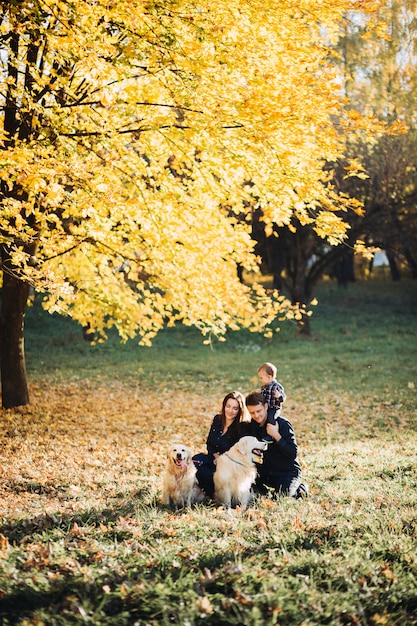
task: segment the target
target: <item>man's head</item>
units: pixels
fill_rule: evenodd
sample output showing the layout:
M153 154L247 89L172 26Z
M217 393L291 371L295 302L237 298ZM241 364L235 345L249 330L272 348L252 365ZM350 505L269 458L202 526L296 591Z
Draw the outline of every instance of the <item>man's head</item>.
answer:
M247 408L252 420L261 425L262 425L266 422L268 405L264 400L263 394L255 391L249 394L246 398L246 404Z

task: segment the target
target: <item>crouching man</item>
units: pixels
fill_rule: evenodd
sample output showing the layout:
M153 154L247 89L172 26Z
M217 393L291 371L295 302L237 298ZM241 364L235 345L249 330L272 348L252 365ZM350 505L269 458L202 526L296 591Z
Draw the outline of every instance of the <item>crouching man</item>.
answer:
M272 489L279 495L287 495L297 498L308 496L308 486L302 482L302 471L297 457L298 451L294 430L290 422L273 409L268 409L261 392L252 392L246 398L246 405L252 420L245 429L247 435L251 435L260 440L271 441L263 454L263 464L257 464L257 477L254 487L255 491L262 494L268 493L268 488Z

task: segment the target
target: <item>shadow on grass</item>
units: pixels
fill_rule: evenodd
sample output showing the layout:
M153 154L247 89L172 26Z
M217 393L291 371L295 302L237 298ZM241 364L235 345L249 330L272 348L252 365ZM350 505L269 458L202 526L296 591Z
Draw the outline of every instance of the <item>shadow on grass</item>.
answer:
M204 611L199 614L198 602L211 595L220 598L235 598L243 570L235 561L235 553L216 550L211 554L203 554L191 564L184 561L180 567L154 562L150 564L135 562L134 558L117 571L108 566L96 572L93 580L89 580L81 573L67 573L45 583L45 589L35 589L28 583L21 584L16 590L0 598L0 623L9 626L18 626L27 619L51 626L66 624L116 624L120 626L136 624L185 624L188 610L189 623L222 626L239 623L230 619L228 599L225 608L212 619ZM118 510L109 516L107 510L95 512L97 519L111 521L126 510ZM259 552L259 546L242 552L240 557L244 560ZM71 518L59 520L59 529L75 520ZM92 511L78 517L79 521L92 519ZM23 529L18 530L23 542ZM263 610L268 611L267 600Z
M168 571L157 564L149 567L132 565L124 570L123 575L110 570L93 582L87 581L80 575L68 575L52 583L48 589L36 591L26 584L6 597L0 598L0 617L5 626L17 626L27 619L36 618L36 622L53 626L65 624L83 624L129 626L136 624L185 624L216 626L238 625L252 623L252 609L256 606L257 624L262 615L263 624L273 624L271 608L290 587L293 594L290 607L280 613L280 624L288 626L298 622L302 618L317 623L317 609L297 585L301 575L299 571L285 576L285 580L277 581L276 589L268 595L263 591L254 571L248 594L242 580L242 569L233 562L233 553L216 552L208 557L203 555L191 566ZM399 615L402 620L394 623L416 624L412 617L417 609L417 598L411 589L404 590L402 598L397 598L388 591L381 589L378 598L363 598L361 607L364 624L371 624L377 605L382 610ZM335 608L324 616L320 624L351 624L360 622L346 620L347 616L339 609ZM241 556L243 560L252 557L255 549L244 551ZM340 599L346 592L346 584L343 580L342 587L336 591ZM197 607L213 607L213 614ZM213 578L208 572L214 572Z
M346 542L352 540L345 528L334 525L323 525L306 533L295 533L286 543L286 550L293 555L292 562L278 568L272 578L264 567L263 555L279 549L280 545L273 536L239 551L238 560L233 550L222 550L215 545L189 560L180 555L174 559L163 550L164 538L154 527L148 543L157 542L146 555L140 545L130 552L120 553L117 563L111 559L96 562L94 545L83 547L81 537L75 552L81 567L74 571L55 565L41 568L27 571L27 576L8 593L0 591L0 622L6 626L19 626L25 621L56 626L91 623L95 626L146 624L186 624L213 626L224 626L254 623L253 615L257 615L257 623L274 624L273 607L280 606L280 624L287 625L309 621L317 624L317 589L329 593L329 569L327 560L320 559L321 545L343 551ZM102 535L107 546L132 537L117 535L117 529L110 528L122 517L134 517L138 506L149 508L152 523L152 514L167 509L150 505L150 492L145 489L128 495L122 494L112 507L93 509L70 515L45 515L29 520L6 524L0 527L0 532L18 547L38 541L41 534L44 545L49 533L71 533L75 526L94 528L104 524L110 530ZM372 594L364 591L357 581L343 572L331 581L335 600L322 617L321 624L343 624L354 623L356 612L360 608L364 624L370 624L377 609L400 617L395 623L417 624L411 617L417 609L417 595L412 584L402 588L400 596L393 593L384 576L377 580L375 572L370 572L367 584L372 585ZM386 563L399 560L401 555L384 553L371 561ZM340 609L340 602L350 604L353 616L350 623ZM315 581L310 591L306 580ZM25 565L20 561L19 568L25 572ZM359 604L354 599L360 594ZM181 551L179 544L175 556Z
M133 534L112 528L121 517L135 517L138 506L148 508L151 516L158 511L164 513L173 510L166 507L155 506L149 490L145 489L126 496L113 506L101 509L95 508L72 514L48 514L25 520L20 520L0 526L0 532L18 552L21 547L24 552L17 566L24 576L7 591L6 583L0 584L0 624L18 626L27 620L52 626L83 623L129 625L136 623L184 623L184 605L186 605L190 623L198 624L200 618L206 624L226 625L232 622L218 615L213 623L206 614L199 617L198 601L209 593L223 597L234 596L236 583L242 573L241 567L235 563L235 554L229 551L223 552L214 547L213 551L205 552L190 562L181 558L179 567L168 560L161 563L151 551L149 557L128 551L111 567L112 559L95 562L96 547L92 544L84 547L83 528L98 529L102 524L109 528L102 536L105 548L132 538ZM58 533L63 540L68 537L68 560L76 559L81 566L74 571L65 567L64 561L52 563L25 563L27 545L31 549L38 543L44 546L55 540ZM259 551L259 545L240 553L240 558L248 559ZM160 542L158 531L154 529L152 541ZM185 510L176 511L176 515L188 514ZM92 565L88 572L85 567Z
M60 514L62 513L40 515L34 518L20 520L4 524L0 526L0 534L7 538L10 544L19 545L27 542L37 535L56 530L67 532L71 530L75 524L81 526L97 526L101 524L110 525L117 522L120 517L126 517L134 515L139 502L149 500L149 493L145 488L127 495L126 493L114 498L116 501L114 505L101 509L92 508L81 512L76 512L69 514ZM46 486L42 486L44 493ZM117 503L117 499L124 500Z

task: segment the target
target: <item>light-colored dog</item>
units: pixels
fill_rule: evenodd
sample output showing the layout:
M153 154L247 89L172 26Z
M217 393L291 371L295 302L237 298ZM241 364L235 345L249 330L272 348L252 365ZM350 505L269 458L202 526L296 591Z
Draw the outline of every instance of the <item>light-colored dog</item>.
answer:
M251 486L254 482L256 477L256 468L254 464L254 456L257 462L262 462L262 450L267 449L268 444L257 439L251 436L246 436L242 438L226 452L222 454L217 458L216 469L214 475L215 497L218 502L228 508L234 505L240 505L243 510L246 508L251 498Z
M203 500L203 493L198 485L196 475L196 469L192 459L192 453L190 447L180 444L175 444L168 449L166 469L162 489L162 504L171 505L177 508L184 507Z

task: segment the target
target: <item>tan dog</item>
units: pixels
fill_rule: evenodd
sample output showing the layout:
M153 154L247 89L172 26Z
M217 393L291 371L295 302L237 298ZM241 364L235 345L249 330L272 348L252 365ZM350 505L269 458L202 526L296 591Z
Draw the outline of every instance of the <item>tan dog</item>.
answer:
M251 486L254 482L256 478L256 468L254 464L254 456L257 462L262 462L262 450L267 449L268 444L257 439L251 436L247 436L242 438L226 452L222 454L217 458L216 469L214 475L215 497L218 502L228 508L234 505L240 505L244 510L247 506L251 497Z
M167 453L167 458L166 471L163 482L162 493L162 503L180 508L203 500L203 494L197 483L195 466L192 460L192 453L190 448L181 444L177 444L170 447Z

